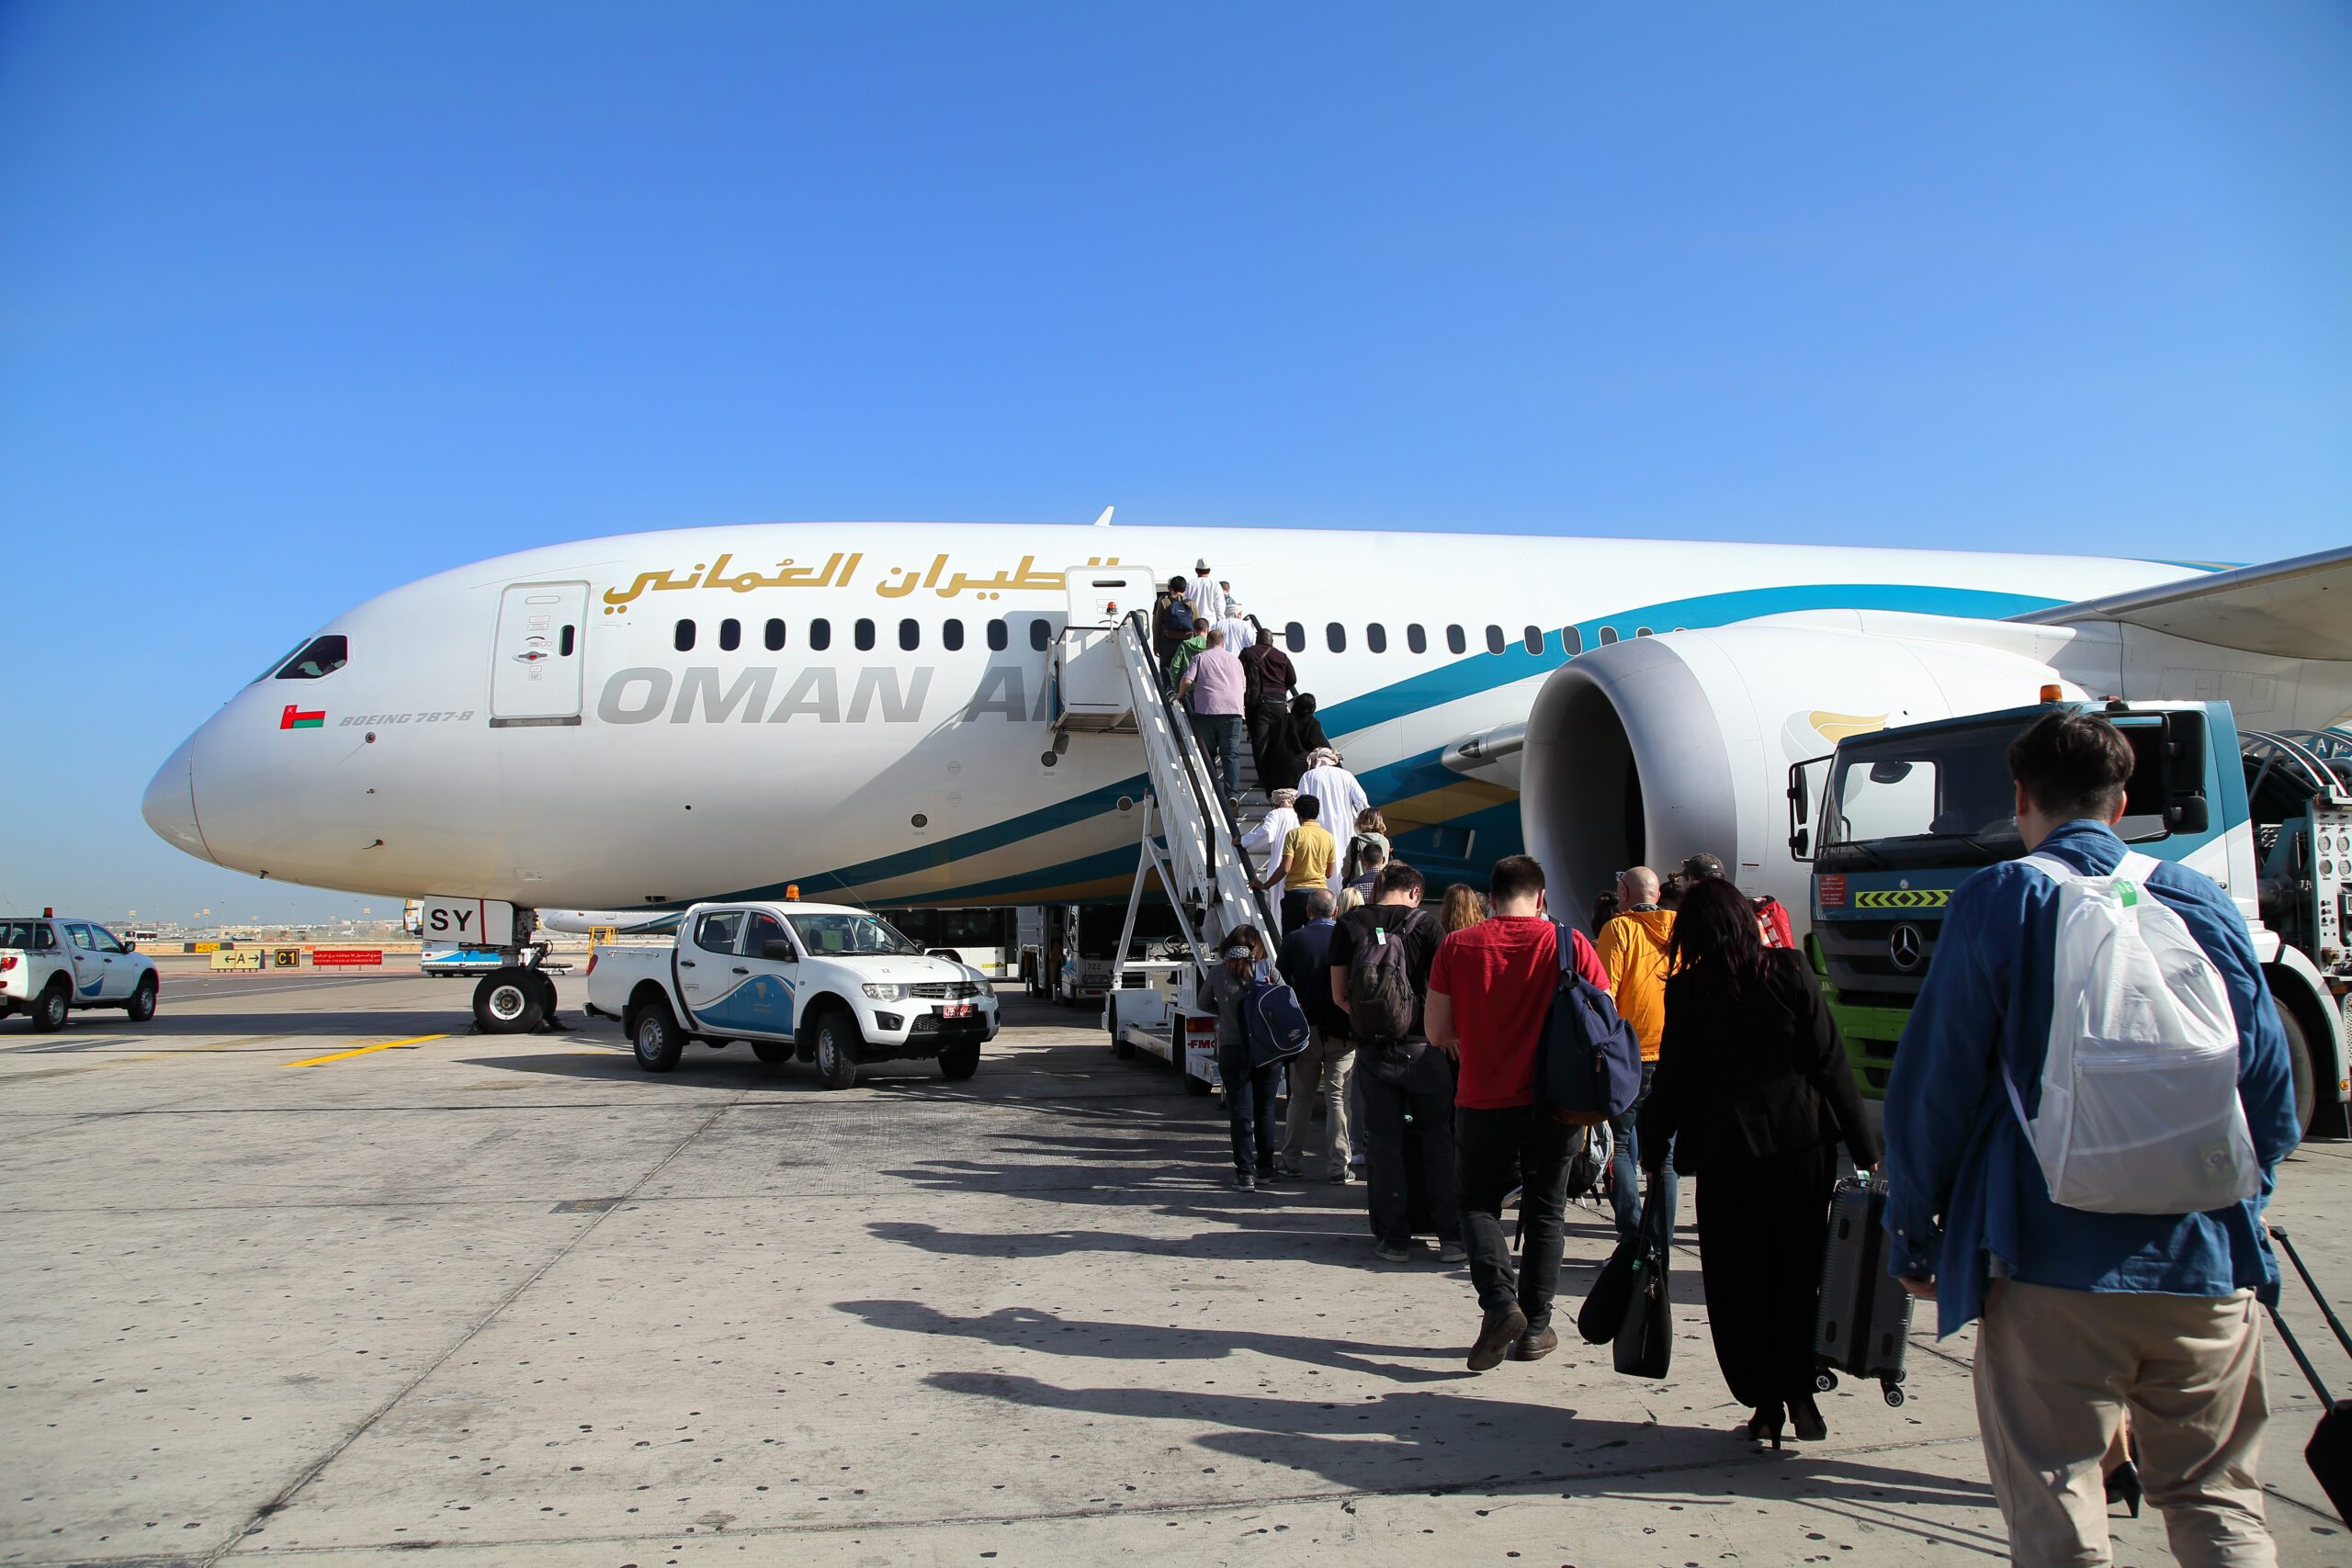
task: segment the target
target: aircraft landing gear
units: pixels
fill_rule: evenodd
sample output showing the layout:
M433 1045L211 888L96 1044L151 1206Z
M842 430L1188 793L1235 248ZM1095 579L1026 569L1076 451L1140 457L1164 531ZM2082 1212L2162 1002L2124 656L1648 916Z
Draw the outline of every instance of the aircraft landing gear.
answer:
M552 980L536 970L510 964L485 975L478 984L473 999L474 1017L480 1032L495 1034L528 1032L539 1027L551 1011L555 997Z

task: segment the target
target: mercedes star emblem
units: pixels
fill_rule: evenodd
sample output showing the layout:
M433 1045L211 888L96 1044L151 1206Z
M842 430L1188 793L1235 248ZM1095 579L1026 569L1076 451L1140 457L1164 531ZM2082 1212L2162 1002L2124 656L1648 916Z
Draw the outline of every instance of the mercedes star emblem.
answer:
M1897 970L1907 974L1918 968L1927 954L1927 941L1923 931L1916 924L1905 923L1896 926L1889 935L1888 949L1891 960Z

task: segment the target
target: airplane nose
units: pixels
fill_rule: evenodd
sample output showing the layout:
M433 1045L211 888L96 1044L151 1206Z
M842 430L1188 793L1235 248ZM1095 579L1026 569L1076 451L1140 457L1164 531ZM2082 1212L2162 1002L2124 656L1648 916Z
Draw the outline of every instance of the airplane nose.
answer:
M192 762L195 736L182 742L153 776L146 789L141 808L143 818L153 831L175 847L207 861L214 860L203 839L197 819L193 787Z

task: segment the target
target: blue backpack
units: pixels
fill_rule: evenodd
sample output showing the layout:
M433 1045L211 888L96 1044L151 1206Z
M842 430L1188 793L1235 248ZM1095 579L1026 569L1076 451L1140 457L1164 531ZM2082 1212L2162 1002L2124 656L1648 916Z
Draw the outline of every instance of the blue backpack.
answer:
M1638 1037L1620 1016L1609 993L1577 974L1575 964L1575 932L1555 922L1561 972L1535 1059L1535 1100L1560 1122L1589 1127L1624 1114L1640 1094L1642 1063Z
M1289 1060L1306 1051L1311 1038L1311 1025L1294 989L1272 978L1262 964L1243 994L1240 1006L1253 1067L1261 1067Z

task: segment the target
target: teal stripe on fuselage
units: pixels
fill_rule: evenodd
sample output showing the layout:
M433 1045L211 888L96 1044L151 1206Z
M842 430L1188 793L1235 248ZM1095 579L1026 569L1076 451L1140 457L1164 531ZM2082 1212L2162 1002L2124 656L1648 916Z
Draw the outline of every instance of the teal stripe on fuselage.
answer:
M1657 631L1721 626L1773 615L1824 609L1882 610L1980 619L2006 619L2064 603L2052 597L1999 591L1911 584L1851 583L1780 586L1732 591L1647 604L1573 624L1584 649L1599 647L1604 627L1629 640L1642 626ZM1557 628L1545 633L1544 651L1534 654L1515 638L1503 654L1476 653L1321 709L1317 715L1328 732L1337 737L1447 703L1478 695L1549 672L1569 661L1566 638ZM905 876L1039 836L1115 810L1120 796L1139 799L1148 791L1148 778L1140 774L919 848L791 880L810 886L845 888ZM1056 863L1037 871L922 894L904 902L937 908L1131 872L1135 852L1123 848ZM1364 772L1359 781L1374 802L1405 798L1458 782L1460 776L1442 766L1442 749L1418 753ZM1482 810L1477 860L1485 863L1524 848L1515 829L1505 848L1492 816L1509 807ZM778 883L723 896L739 898L776 897L786 885Z

